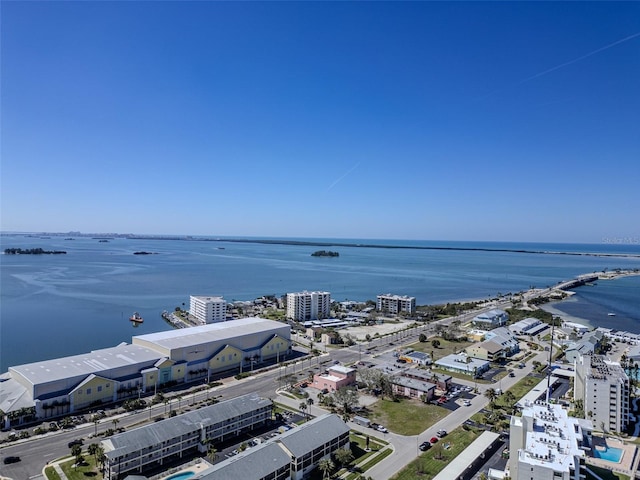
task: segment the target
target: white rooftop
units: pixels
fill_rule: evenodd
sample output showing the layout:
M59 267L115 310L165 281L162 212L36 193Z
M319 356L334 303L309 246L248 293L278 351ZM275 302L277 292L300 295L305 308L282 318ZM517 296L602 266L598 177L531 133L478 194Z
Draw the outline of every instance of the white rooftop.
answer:
M234 320L181 329L171 330L143 335L133 337L133 344L137 339L155 344L161 347L171 349L175 348L188 347L209 342L241 336L264 332L279 328L290 328L287 324L258 317L251 317Z
M355 371L355 369L341 365L333 365L328 369L330 373L332 371L344 374L346 375Z

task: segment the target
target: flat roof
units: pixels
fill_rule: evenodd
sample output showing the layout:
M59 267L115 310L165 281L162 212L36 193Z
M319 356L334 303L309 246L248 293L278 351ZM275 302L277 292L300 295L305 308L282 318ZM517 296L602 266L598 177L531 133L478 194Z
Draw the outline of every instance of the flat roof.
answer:
M448 480L455 479L461 476L470 465L499 438L499 434L493 432L485 431L471 444L449 463L433 480ZM440 441L446 443L446 438Z
M355 369L341 365L334 365L328 368L329 372L333 371L344 374L348 374L353 372L356 370Z
M133 337L133 344L138 340L151 343L167 349L172 349L186 347L258 333L268 332L275 329L290 328L288 324L258 317L249 317L240 319L192 327L147 334Z
M135 365L145 362L156 361L165 357L161 352L139 345L121 344L117 346L93 351L88 353L16 366L8 368L10 372L19 374L26 379L33 385L57 381L78 376L84 376L94 373L98 373L125 366Z
M436 361L435 364L446 367L466 371L472 373L475 368L479 368L487 366L490 362L470 357L468 362L466 356L458 354L450 354Z

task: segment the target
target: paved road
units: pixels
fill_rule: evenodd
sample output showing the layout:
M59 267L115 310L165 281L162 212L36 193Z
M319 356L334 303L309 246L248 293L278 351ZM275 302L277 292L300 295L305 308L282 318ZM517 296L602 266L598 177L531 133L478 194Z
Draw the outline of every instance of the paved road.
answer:
M222 385L196 394L181 392L182 398L179 402L182 412L193 403L214 395L223 400L254 392L264 397L275 399L275 390L283 383L278 378L287 375L295 375L300 381L309 376L309 371L316 371L334 362L349 363L368 358L367 349L374 355L399 345L415 343L421 333L433 336L437 325L447 326L457 320L465 322L477 315L478 311L437 321L388 336L374 339L365 345L355 345L349 348L335 349L329 348L327 353L317 357L305 358L290 366L285 366L238 381L234 379L226 379ZM104 438L91 439L96 430L96 426L92 423L74 428L70 431L63 431L32 438L1 448L0 457L19 455L23 461L10 465L0 464L0 474L16 479L41 479L41 472L47 462L69 454L68 442L77 438L85 438L85 445ZM418 454L417 445L435 434L438 429L452 430L473 414L485 406L487 402L482 395L472 401L472 406L464 408L465 415L450 415L418 436L405 437L391 433L385 438L393 444L395 452L368 473L375 479L386 479L398 471ZM148 422L155 417L164 414L167 408L163 403L143 411L119 416L117 427L131 428ZM520 378L531 371L531 366L516 372L516 378L506 378L502 380L502 389L506 390ZM102 432L115 426L109 417L97 426L97 431ZM483 309L504 308L510 305L506 302ZM545 352L540 352L535 359L545 361ZM171 408L176 409L179 401L173 400Z

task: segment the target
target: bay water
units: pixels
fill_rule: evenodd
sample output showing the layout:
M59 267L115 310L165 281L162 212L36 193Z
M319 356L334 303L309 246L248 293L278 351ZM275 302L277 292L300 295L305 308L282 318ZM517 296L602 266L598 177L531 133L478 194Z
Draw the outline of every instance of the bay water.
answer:
M374 300L377 294L392 293L415 296L418 304L434 304L491 297L534 287L545 287L580 274L615 268L640 268L640 246L635 244L605 244L591 245L416 241L351 239L271 239L350 244L355 246L321 246L292 244L233 242L223 238L218 241L114 238L107 241L86 237L73 238L2 235L2 248L38 248L67 251L66 255L0 255L0 373L10 366L81 353L132 341L130 336L169 329L160 312L178 307L189 308L189 295L222 295L228 301L253 299L263 295L309 290L328 290L335 300ZM581 287L572 299L553 306L575 316L586 318L593 324L640 332L640 277L628 277L610 281L599 281L595 287ZM629 254L635 256L601 256L529 253L534 252ZM340 257L312 257L310 253L322 249L339 251ZM127 319L135 311L140 312L145 322L135 328ZM397 246L425 247L437 249L389 248ZM133 255L138 251L153 252L149 255ZM354 245L381 245L369 248Z

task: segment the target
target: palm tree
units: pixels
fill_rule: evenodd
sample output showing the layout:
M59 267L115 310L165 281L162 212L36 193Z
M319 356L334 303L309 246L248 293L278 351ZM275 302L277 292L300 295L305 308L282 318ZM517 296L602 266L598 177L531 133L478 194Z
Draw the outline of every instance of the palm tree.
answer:
M352 451L346 447L345 448L341 448L335 451L334 455L336 460L341 464L339 465L345 466L349 464L354 458Z
M112 421L112 422L114 426L114 430L116 430L117 425L119 422L120 421L116 418L115 417Z
M306 402L301 402L299 406L299 408L301 411L305 416L306 418L306 411L308 407Z
M94 432L94 436L97 436L97 427L100 422L100 419L98 415L94 415L92 418L95 428Z
M208 447L207 452L207 456L211 462L212 464L217 459L217 455L218 451L217 450L213 444L209 444Z
M335 466L335 464L328 458L324 458L319 461L318 466L319 470L323 473L323 479L326 480L330 478L330 473L334 470Z
M80 445L74 444L71 449L71 453L75 458L75 468L77 468L78 463L80 463L82 456L82 448Z
M306 402L308 403L306 404L310 407L313 405L314 405L314 399L309 397ZM310 408L309 409L310 412Z
M100 464L100 469L103 470L104 468L104 464L107 458L105 454L104 449L102 445L98 444L98 446L96 450L96 458L97 460Z
M497 396L496 391L492 388L490 388L485 391L484 396L488 399L490 403L490 406L493 410L494 406L494 402Z
M94 457L94 461L96 462L97 465L97 459L96 457L99 445L95 443L93 443L88 446L88 453Z

